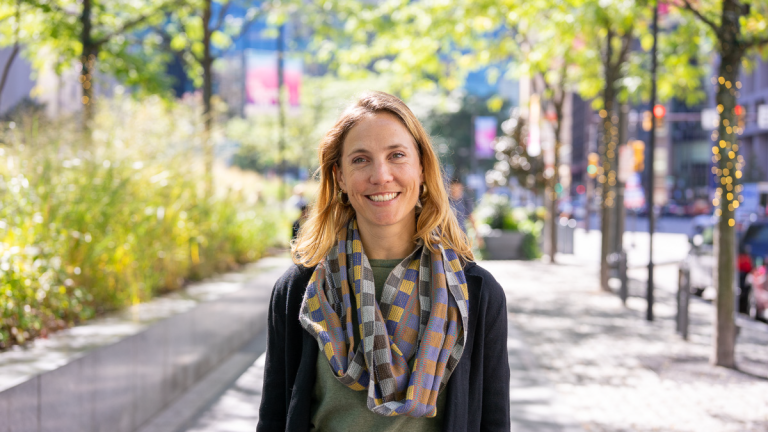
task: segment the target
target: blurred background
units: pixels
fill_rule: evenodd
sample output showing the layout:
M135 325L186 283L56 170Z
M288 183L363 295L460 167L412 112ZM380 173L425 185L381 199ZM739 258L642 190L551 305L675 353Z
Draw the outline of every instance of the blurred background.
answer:
M478 255L500 278L527 280L520 259L559 275L560 279L536 283L546 292L578 279L586 292L607 294L636 315L629 333L666 318L686 340L689 327L701 329L699 363L749 371L756 389L766 390L765 321L768 301L768 4L761 0L539 0L535 1L275 0L0 0L0 359L0 367L10 367L3 391L41 371L19 374L11 354L26 351L59 330L112 315L223 274L247 274L261 262L285 269L292 225L298 227L316 192L317 145L345 106L364 90L383 90L401 97L422 121L443 164L446 185ZM747 422L702 423L700 430L764 430L768 423L764 390ZM509 301L552 303L545 294L505 287ZM625 423L582 418L572 424L617 430ZM547 369L548 348L530 340L532 356ZM551 430L535 418L521 413L522 430ZM586 307L569 315L561 307L555 312L577 324L592 312ZM534 339L545 331L522 319L520 333ZM152 416L147 414L123 429L136 430ZM746 355L736 342L763 347ZM687 308L702 308L700 327ZM672 429L672 420L642 426ZM46 430L42 413L31 430ZM176 399L169 395L151 414ZM510 307L522 317L532 309Z

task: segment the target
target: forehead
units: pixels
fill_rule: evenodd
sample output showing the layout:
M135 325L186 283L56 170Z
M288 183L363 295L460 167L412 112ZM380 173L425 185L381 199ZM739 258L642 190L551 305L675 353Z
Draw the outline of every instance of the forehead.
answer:
M364 151L371 152L380 150L383 151L393 147L400 146L408 148L417 149L416 141L409 131L398 117L388 112L383 112L365 115L357 124L350 129L346 136L342 145L342 154L345 155L358 151Z

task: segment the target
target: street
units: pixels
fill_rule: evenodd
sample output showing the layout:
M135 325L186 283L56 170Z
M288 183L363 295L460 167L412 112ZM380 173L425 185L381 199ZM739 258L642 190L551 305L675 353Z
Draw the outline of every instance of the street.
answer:
M654 228L655 233L667 233L688 234L690 231L690 227L693 217L685 217L663 216L657 218ZM639 217L628 211L625 217L625 232L637 232L648 233L648 217ZM593 230L599 230L600 224L600 215L593 212L590 217L590 228ZM581 220L578 225L584 228L585 221Z

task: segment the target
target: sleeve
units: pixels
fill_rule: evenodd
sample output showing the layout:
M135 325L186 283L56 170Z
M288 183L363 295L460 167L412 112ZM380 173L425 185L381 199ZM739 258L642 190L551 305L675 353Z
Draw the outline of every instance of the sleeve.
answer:
M274 287L270 302L268 313L266 357L261 402L259 410L259 420L257 426L257 432L285 431L287 408L286 361L285 340L286 310L286 297L282 279Z
M508 334L506 297L500 285L492 277L487 281L490 294L486 306L483 363L483 395L481 431L501 431L508 432L511 426L510 421L510 401L509 397L510 383L510 373L508 360L507 339Z

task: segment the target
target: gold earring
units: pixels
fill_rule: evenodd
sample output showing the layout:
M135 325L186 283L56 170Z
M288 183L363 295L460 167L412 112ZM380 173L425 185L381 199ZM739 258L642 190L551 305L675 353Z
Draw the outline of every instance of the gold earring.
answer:
M420 195L420 199L425 200L428 195L428 189L426 183L423 183L422 186L422 192Z
M339 191L336 197L338 202L342 205L345 206L349 204L349 200L347 199L346 203L343 198L343 195L346 193L341 189L339 189Z

